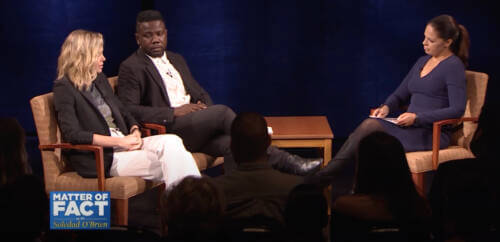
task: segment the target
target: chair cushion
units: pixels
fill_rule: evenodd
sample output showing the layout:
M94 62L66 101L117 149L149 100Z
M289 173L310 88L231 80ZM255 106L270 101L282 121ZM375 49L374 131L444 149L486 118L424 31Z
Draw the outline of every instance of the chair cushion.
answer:
M420 173L430 171L432 170L432 151L419 151L415 152L410 152L406 153L406 156L411 173ZM450 146L449 148L443 149L439 151L439 164L452 160L471 158L475 158L471 151L460 146Z
M127 199L159 185L164 183L161 181L155 181L145 180L139 177L112 177L105 180L106 191L109 191L112 199ZM55 191L93 191L97 190L97 179L93 178L83 178L75 172L66 172L58 176L55 185Z

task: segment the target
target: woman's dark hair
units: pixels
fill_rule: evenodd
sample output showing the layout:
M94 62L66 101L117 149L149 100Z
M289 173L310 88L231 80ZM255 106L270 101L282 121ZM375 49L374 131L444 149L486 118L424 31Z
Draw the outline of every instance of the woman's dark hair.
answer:
M452 41L450 48L453 53L460 58L466 67L468 66L469 49L470 45L470 40L469 33L463 25L457 23L453 17L449 15L441 15L436 17L435 17L428 22L428 25L431 25L438 34L441 39L446 40L451 39Z
M389 209L394 217L400 221L406 221L413 218L426 207L423 199L418 193L412 179L403 146L398 139L384 132L377 131L370 134L361 140L359 147L355 189L356 193L374 195L383 199L388 202Z
M299 184L290 191L285 209L285 218L286 226L289 231L289 235L294 237L301 236L307 236L309 241L319 241L322 236L322 230L328 223L328 204L322 188L313 184Z
M25 131L16 119L8 117L1 117L0 120L0 185L8 184L13 182L21 176L31 173L31 169L28 163L25 145Z

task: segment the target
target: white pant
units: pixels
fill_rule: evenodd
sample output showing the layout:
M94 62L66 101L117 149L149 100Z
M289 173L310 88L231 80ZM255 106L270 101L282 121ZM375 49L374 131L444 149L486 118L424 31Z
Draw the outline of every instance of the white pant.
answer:
M185 177L190 175L200 177L201 175L194 159L191 153L187 151L181 138L176 135L169 134L157 135L143 138L143 145L140 150L128 151L122 151L115 149L113 156L113 162L110 171L110 176L138 176L150 180L163 180L167 187L181 180ZM119 131L112 129L111 136L119 137L124 135Z

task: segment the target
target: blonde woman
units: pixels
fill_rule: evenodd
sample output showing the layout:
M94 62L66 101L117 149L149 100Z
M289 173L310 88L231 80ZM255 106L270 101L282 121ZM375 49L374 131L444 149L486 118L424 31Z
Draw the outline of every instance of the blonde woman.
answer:
M181 139L175 135L160 135L142 138L138 123L115 96L102 70L105 59L103 52L103 39L102 34L83 30L75 30L68 35L61 48L57 66L58 75L53 87L55 108L63 140L73 144L87 144L102 145L104 149L104 164L106 176L137 176L147 179L164 181L167 187L188 175L200 176L198 168L191 154L185 148ZM72 166L82 177L96 177L95 161L92 153L85 151L70 150L64 152Z

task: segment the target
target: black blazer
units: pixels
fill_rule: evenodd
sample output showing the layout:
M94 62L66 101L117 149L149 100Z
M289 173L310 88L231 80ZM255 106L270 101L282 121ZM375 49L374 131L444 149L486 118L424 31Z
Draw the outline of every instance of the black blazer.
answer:
M93 140L93 134L110 135L109 128L104 118L97 108L91 101L91 97L87 94L78 90L67 77L55 81L53 88L54 96L54 103L58 121L62 136L63 141L73 144L92 144ZM127 135L131 126L139 124L124 107L115 95L105 75L100 73L94 81L95 85L110 108L116 125L123 134ZM94 153L89 151L65 150L64 152L71 166L83 177L97 177ZM113 148L109 147L104 147L104 165L106 177L109 177L109 172L113 159Z
M168 94L165 86L160 74L149 57L140 48L124 61L120 64L117 91L117 95L138 121L154 123L166 125L174 121L173 109L170 104ZM187 94L191 95L191 102L195 103L199 101L211 106L213 103L209 95L192 76L188 67L183 57L177 53L166 51L168 59L178 72L182 78Z

